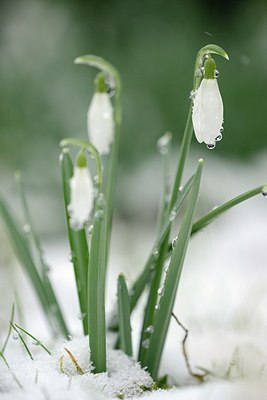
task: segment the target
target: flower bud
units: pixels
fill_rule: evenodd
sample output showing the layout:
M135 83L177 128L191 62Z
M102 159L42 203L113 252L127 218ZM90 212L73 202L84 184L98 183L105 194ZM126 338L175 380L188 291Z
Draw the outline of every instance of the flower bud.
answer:
M196 138L200 144L204 142L207 146L211 148L215 147L216 141L221 140L221 135L223 120L223 104L218 85L217 80L215 77L216 72L214 59L210 58L205 61L204 68L204 77L199 87L194 96L193 105L192 120Z
M108 154L110 150L110 146L113 141L114 135L113 107L109 96L107 92L107 88L105 82L105 76L101 73L97 75L96 84L96 91L92 98L91 103L88 110L87 117L87 125L89 140L96 148L100 154Z
M80 153L77 159L77 163L74 169L74 173L70 181L70 203L68 206L68 210L70 217L70 224L71 228L75 230L79 230L83 228L84 224L88 221L93 208L94 198L94 189L92 179L89 171L87 167L86 158L84 154Z

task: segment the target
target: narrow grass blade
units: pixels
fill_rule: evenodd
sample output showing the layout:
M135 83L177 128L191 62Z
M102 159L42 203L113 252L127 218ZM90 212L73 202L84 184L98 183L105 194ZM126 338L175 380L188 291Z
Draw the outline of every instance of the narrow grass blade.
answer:
M50 305L50 311L54 319L58 326L59 331L67 338L69 333L67 326L50 280L48 274L49 268L44 260L43 255L43 251L40 239L38 234L34 226L29 209L26 197L24 185L22 179L20 172L16 172L15 176L19 189L23 212L24 213L25 225L27 225L29 230L28 238L32 248L32 257L36 266L41 279L45 289ZM36 261L34 258L34 254L36 254Z
M0 198L0 213L6 225L13 249L17 256L20 262L31 281L37 295L43 308L45 314L51 322L51 318L50 311L51 304L49 301L46 291L46 289L39 275L36 267L33 260L27 243L23 235L19 230L8 209L4 202ZM54 325L53 322L49 324L55 335Z
M182 223L176 244L173 253L164 286L164 291L159 298L159 308L156 312L153 324L153 331L150 336L147 355L145 363L153 379L156 379L169 324L178 286L185 256L191 232L193 220L193 216L198 195L202 168L203 160L199 160L199 165L194 180L189 198L189 202L184 219Z
M23 337L18 330L14 324L10 322L11 327L12 327L17 334L25 349L32 361L34 359L30 350L25 341Z
M43 350L45 350L50 356L51 354L51 353L42 342L26 330L18 325L19 324L14 324L15 327L20 330L27 335L32 339L34 340L36 344L43 348Z
M132 356L132 342L131 334L130 311L130 307L129 296L127 286L123 275L119 275L118 282L118 303L119 325L120 347L127 355Z
M89 341L91 353L91 359L95 368L93 371L97 373L106 371L106 331L105 308L105 289L106 267L106 249L105 245L107 225L106 205L103 194L100 194L98 199L96 205L91 243L88 277L88 299L89 331Z
M68 211L67 209L70 202L70 189L69 182L73 174L73 165L70 157L66 150L63 150L60 157L61 163L61 169L64 199L65 210L69 240L71 251L71 257L74 269L76 284L80 307L80 310L82 318L84 334L88 335L88 326L87 303L87 278L89 258L89 253L86 234L84 229L77 231L72 230L70 226L70 221Z
M20 382L17 378L16 376L11 369L9 364L5 356L4 357L4 353L10 338L12 330L12 325L14 320L15 310L15 306L16 305L12 304L12 308L11 313L9 327L7 335L3 345L0 351L0 358L1 358L8 369L15 382L16 382L19 388L21 389L23 388Z
M245 201L259 194L263 193L264 189L267 185L262 185L260 186L252 189L242 194L241 194L225 203L215 208L207 214L195 222L193 225L191 234L193 234L204 228L216 219L227 211L244 201Z
M10 321L9 327L6 339L5 340L1 350L0 351L1 354L4 354L6 347L9 341L12 329L12 328L11 324L13 324L15 312L15 306L13 303L12 307Z

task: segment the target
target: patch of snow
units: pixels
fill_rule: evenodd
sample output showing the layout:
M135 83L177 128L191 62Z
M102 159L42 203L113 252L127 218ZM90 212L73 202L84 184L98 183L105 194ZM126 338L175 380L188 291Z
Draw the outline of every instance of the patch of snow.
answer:
M92 364L90 360L90 352L88 346L88 337L81 338L76 338L56 344L51 356L47 354L40 348L33 361L25 354L16 352L7 357L13 374L6 367L2 361L0 364L0 398L14 400L37 400L41 399L62 400L72 399L91 400L99 400L121 395L125 398L132 397L140 395L143 391L142 387L151 387L153 381L149 374L136 362L121 351L108 348L107 355L107 373L94 374ZM67 349L76 361L79 369L78 372L77 367L65 349ZM14 377L14 375L22 387L19 387Z

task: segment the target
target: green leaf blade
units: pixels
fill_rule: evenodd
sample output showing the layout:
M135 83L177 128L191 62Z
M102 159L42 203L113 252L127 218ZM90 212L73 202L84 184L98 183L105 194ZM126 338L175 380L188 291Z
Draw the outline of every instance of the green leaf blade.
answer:
M198 195L202 168L203 160L199 160L199 165L194 180L190 195L188 207L179 233L176 245L174 249L168 273L166 277L164 292L160 299L159 308L156 313L154 323L153 322L154 331L151 335L147 354L146 363L148 370L154 379L156 379L163 349L168 329L175 298L179 282L183 264L190 236L193 220L193 216Z
M26 240L20 232L6 205L1 198L0 201L0 213L5 223L11 242L14 251L18 259L32 283L33 287L42 306L45 314L50 322L50 327L55 335L57 334L55 327L51 320L51 303L47 294L46 287L43 283L39 275L31 254Z
M119 274L118 283L118 303L119 325L120 347L127 355L132 356L132 340L131 336L130 309L130 304L128 291L124 276Z
M91 353L91 360L95 368L94 373L106 372L106 330L105 307L105 291L106 269L106 248L105 244L107 225L107 221L106 202L100 193L96 206L91 244L88 277L88 305L89 341Z
M215 208L194 223L192 229L192 235L204 228L214 221L216 219L232 208L241 203L257 195L262 193L266 185L261 185L237 196L225 203Z

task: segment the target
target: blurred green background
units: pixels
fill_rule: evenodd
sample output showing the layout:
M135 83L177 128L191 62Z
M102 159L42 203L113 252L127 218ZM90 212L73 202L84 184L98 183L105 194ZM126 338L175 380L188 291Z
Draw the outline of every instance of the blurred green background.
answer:
M55 214L61 207L58 161L59 150L58 143L63 137L72 136L86 137L86 113L93 90L93 82L95 71L85 66L74 66L73 59L78 56L89 53L100 55L111 61L121 72L123 83L123 123L120 158L120 171L131 170L155 153L157 139L167 130L173 131L176 146L180 143L189 103L194 58L199 48L212 42L224 47L230 56L230 62L217 58L220 74L219 83L225 107L224 139L216 148L216 153L228 159L239 158L248 159L267 146L267 103L266 99L267 77L267 0L250 1L150 0L139 1L121 0L75 0L2 0L0 4L0 75L1 79L0 102L0 160L2 192L15 193L12 180L13 172L18 169L23 172L28 189L33 197L50 200ZM201 156L209 150L201 147Z

